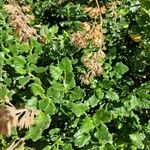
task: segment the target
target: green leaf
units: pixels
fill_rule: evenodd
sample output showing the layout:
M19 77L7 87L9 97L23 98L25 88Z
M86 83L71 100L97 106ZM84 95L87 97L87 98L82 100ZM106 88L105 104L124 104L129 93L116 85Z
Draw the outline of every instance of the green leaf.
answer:
M16 56L14 57L13 58L14 62L14 66L17 67L17 66L24 67L24 66L26 62L25 57L21 56Z
M36 95L40 95L44 94L45 90L43 89L41 85L33 83L31 86L31 89L35 96Z
M48 145L46 146L41 150L51 150L52 147Z
M98 96L99 99L103 99L104 95L104 94L100 88L97 88L99 89L95 89L97 90L95 91L97 96Z
M35 120L35 126L30 128L29 127L29 132L28 130L25 137L26 141L28 139L32 139L34 142L41 138L41 136L44 130L49 127L51 120L49 116L49 115L46 114L42 112L39 112L39 113Z
M91 136L88 134L83 134L79 135L77 138L76 136L74 141L76 146L80 148L84 146L89 143Z
M37 105L38 101L36 97L30 97L32 98L28 100L26 104L26 106L30 108L37 109Z
M88 111L88 106L85 104L82 103L78 104L73 104L73 106L72 110L74 114L78 117L79 117L84 114L87 109Z
M82 89L78 86L73 89L75 90L72 90L70 96L69 94L70 97L71 102L72 101L82 99L84 98L85 94L84 90Z
M54 104L50 98L46 98L42 100L39 102L39 108L45 112L46 113L50 115L56 114L55 113L55 111L56 109Z
M73 72L69 72L65 74L65 83L69 89L74 88L75 87L75 83L74 76Z
M94 135L98 140L100 144L104 144L107 143L112 142L112 136L109 132L107 126L104 124L101 125L101 126L97 128L95 134Z
M36 53L40 55L43 51L42 52L42 47L41 43L39 43L36 39L32 38L30 44L32 47L33 50L34 48L34 53Z
M64 58L63 58L59 65L61 69L65 71L66 73L71 72L73 71L72 64L70 60L66 57Z
M94 96L96 95L94 95L90 97L87 102L88 102L91 107L94 107L98 104L99 100L99 99Z
M66 57L67 58L62 59L61 64L60 62L59 66L64 72L64 77L65 81L64 81L66 85L68 88L69 89L73 88L74 86L75 88L75 84L74 75L72 71L73 71L72 65L70 60Z
M114 91L112 91L114 90L110 88L107 92L107 93L105 97L110 100L114 101L118 101L119 99L119 98L118 94Z
M38 54L36 53L32 54L31 54L27 56L27 61L31 63L35 64L38 58Z
M50 65L50 72L53 79L56 80L61 79L62 71L63 70L59 67L53 66L55 65Z
M142 133L134 133L136 134L131 134L129 135L132 142L138 149L144 149L143 139L144 140L145 139L145 135Z
M58 134L60 131L60 129L58 128L53 128L55 129L51 129L49 132L49 133L52 137L54 134Z
M0 87L0 100L2 97L3 99L5 95L6 96L8 92L6 87L5 86L1 86L3 87Z
M30 81L31 77L29 76L23 77L25 76L21 76L18 78L16 79L18 80L20 85L23 86L24 86Z
M104 150L116 150L116 149L112 144L108 143L106 144L105 145L103 149Z
M22 66L15 66L15 69L17 73L24 75L28 72L24 69L23 68Z
M57 33L58 31L58 27L59 26L55 25L51 27L50 30L50 31L53 35Z
M121 62L119 64L118 62L114 68L115 72L119 74L123 74L127 72L129 70L128 67Z
M54 102L59 102L59 100L61 100L64 96L64 92L63 91L58 91L61 90L61 87L59 90L55 87L51 86L53 87L48 88L47 90L47 94L46 95L54 100L56 101ZM55 88L56 88L56 89L55 90Z
M33 70L37 73L45 73L46 72L46 68L42 67L37 67Z
M92 118L88 117L85 117L80 128L75 134L74 137L75 135L75 137L80 135L81 134L86 133L90 133L88 132L94 128L94 127L93 123Z
M100 126L98 125L105 123L110 122L112 118L110 113L102 109L98 109L100 110L97 110L95 114L93 116L93 121L96 126Z
M19 46L20 51L23 52L28 53L29 49L30 49L29 44L30 43L21 43Z
M63 150L73 150L72 145L70 143L68 144L69 143L65 144L64 142L64 145L62 147Z
M51 87L56 90L59 91L64 91L65 89L64 85L56 81L53 81L51 84L53 85Z
M144 99L137 99L137 101L139 105L138 106L139 108L150 109L150 100Z

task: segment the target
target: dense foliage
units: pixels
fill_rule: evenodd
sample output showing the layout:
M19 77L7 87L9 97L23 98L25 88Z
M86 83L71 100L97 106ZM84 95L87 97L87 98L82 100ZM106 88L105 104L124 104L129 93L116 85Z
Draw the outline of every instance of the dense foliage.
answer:
M135 150L139 149L150 150L150 53L150 0L98 0L41 0L8 1L2 0L0 2L0 104L0 149L5 150L79 150L116 150L122 150L127 149Z

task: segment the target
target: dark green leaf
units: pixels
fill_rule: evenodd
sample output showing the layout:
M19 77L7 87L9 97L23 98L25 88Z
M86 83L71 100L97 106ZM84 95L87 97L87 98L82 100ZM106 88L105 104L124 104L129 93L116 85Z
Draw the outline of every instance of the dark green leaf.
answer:
M71 91L70 98L71 101L82 99L84 98L85 94L84 90L79 87L75 87L73 91Z
M93 116L93 121L96 126L98 126L103 123L110 122L112 118L110 113L102 109L98 109L100 110L97 110L95 114Z

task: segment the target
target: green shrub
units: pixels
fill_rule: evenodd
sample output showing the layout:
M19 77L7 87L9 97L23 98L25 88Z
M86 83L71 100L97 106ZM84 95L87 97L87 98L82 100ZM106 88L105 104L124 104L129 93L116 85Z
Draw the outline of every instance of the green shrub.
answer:
M78 0L76 2L67 0L57 0L31 1L27 0L23 4L18 1L20 8L26 6L25 3L30 6L35 17L32 22L27 23L29 27L33 28L37 31L32 36L25 41L21 41L16 34L15 29L11 20L11 14L6 11L3 7L9 3L3 0L0 6L0 85L0 99L1 104L0 111L0 121L1 141L0 146L2 150L16 145L16 149L23 149L28 150L32 149L43 150L76 150L81 149L98 150L133 149L131 150L142 149L149 150L150 140L150 117L149 113L150 105L150 72L149 25L149 19L150 13L148 0L118 1L99 1L100 8L106 8L105 12L101 14L103 18L99 19L99 16L94 18L89 13L85 12L85 8L90 7L96 8L96 2L91 0L89 2ZM101 45L95 45L93 37L93 32L86 31L81 28L81 23L85 22L94 28L103 21L101 36L105 36ZM11 117L21 111L21 107L27 109L19 116L20 121L26 114L26 121L20 129L16 126L8 127L3 126L4 120L8 122L12 125L12 120L6 115L8 113ZM29 118L34 119L34 123L28 128L23 127L30 121ZM73 33L77 33L78 37L83 37L78 41L73 40ZM7 136L5 129L9 129L12 135ZM85 37L85 47L79 46ZM12 108L12 105L16 108L7 112L8 108ZM31 116L33 110L38 112ZM85 76L88 82L84 82ZM9 120L5 120L8 117Z

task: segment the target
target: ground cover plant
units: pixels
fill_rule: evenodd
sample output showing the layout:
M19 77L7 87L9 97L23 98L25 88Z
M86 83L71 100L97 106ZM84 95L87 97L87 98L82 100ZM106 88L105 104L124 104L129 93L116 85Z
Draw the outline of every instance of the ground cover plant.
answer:
M150 150L150 45L150 0L63 0L1 0L0 3L0 150L106 150L137 150L141 149Z

